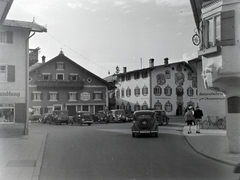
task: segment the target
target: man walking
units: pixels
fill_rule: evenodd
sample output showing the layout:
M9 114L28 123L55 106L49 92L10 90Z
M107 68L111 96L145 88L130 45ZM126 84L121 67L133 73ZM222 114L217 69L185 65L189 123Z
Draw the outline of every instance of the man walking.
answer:
M200 133L200 127L203 114L202 110L198 107L200 106L197 106L195 112L194 110L194 115L196 123L196 133Z

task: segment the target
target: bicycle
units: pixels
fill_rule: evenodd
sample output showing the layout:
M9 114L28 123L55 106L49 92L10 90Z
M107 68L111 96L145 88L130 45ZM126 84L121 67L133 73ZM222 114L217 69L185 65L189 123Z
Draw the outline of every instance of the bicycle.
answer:
M216 126L220 129L226 129L226 117L222 118L219 118L217 115L216 118L215 122L212 121L211 116L207 116L207 120L204 120L201 124L201 128L203 129L207 129L212 125Z

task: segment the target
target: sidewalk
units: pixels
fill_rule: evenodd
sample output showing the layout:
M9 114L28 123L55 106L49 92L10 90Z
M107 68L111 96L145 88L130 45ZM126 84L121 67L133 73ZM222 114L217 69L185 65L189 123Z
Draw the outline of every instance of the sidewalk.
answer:
M38 180L39 178L42 161L47 133L45 132L39 131L35 129L31 129L31 125L29 128L29 135L18 137L0 137L0 179L9 180Z
M225 130L215 129L201 129L201 133L200 134L196 134L196 126L191 126L192 133L190 134L186 133L188 132L188 126L184 126L183 131L183 133L190 146L192 146L195 151L209 158L234 166L240 163L240 154L232 154L228 152L228 148L226 132Z

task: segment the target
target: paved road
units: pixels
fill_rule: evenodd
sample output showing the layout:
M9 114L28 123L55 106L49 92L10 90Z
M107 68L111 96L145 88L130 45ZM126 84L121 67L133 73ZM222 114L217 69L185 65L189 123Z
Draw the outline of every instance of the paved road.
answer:
M130 123L124 123L122 124L111 124L107 125L103 124L95 124L91 126L71 126L63 125L59 126L43 124L37 124L37 128L41 128L49 133L48 134L41 172L40 175L40 180L70 179L93 180L136 180L175 179L194 180L196 179L203 180L207 179L212 180L219 180L236 179L236 175L232 173L232 167L206 158L198 154L190 147L181 133L182 125L177 124L160 127L160 134L158 138L146 136L131 138Z

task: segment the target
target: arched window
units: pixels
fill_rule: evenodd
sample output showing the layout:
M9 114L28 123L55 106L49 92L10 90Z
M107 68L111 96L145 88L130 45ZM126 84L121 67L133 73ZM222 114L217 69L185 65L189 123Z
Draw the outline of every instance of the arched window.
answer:
M154 109L158 110L162 110L162 105L159 101L159 99L154 105Z
M168 84L164 89L164 94L167 96L171 96L172 94L172 89Z
M131 96L131 89L128 87L126 91L126 96L129 97Z
M157 86L154 87L154 95L156 96L160 96L162 93L162 88L161 87L157 85Z
M145 100L142 106L142 110L147 110L148 108L148 104L146 102Z
M191 87L190 86L187 90L187 95L189 96L193 96L194 92L193 88Z
M121 91L121 97L124 97L124 88L122 88Z
M116 97L119 98L120 98L120 89L117 89L116 92Z
M140 110L140 106L138 102L134 105L134 111Z
M143 96L147 96L148 94L148 88L145 84L144 87L142 89L142 94Z
M134 89L134 93L137 98L140 94L140 88L138 86Z
M167 112L171 112L172 110L172 105L168 100L167 103L165 105L165 111Z
M123 102L122 103L120 106L120 109L125 109L125 106Z

